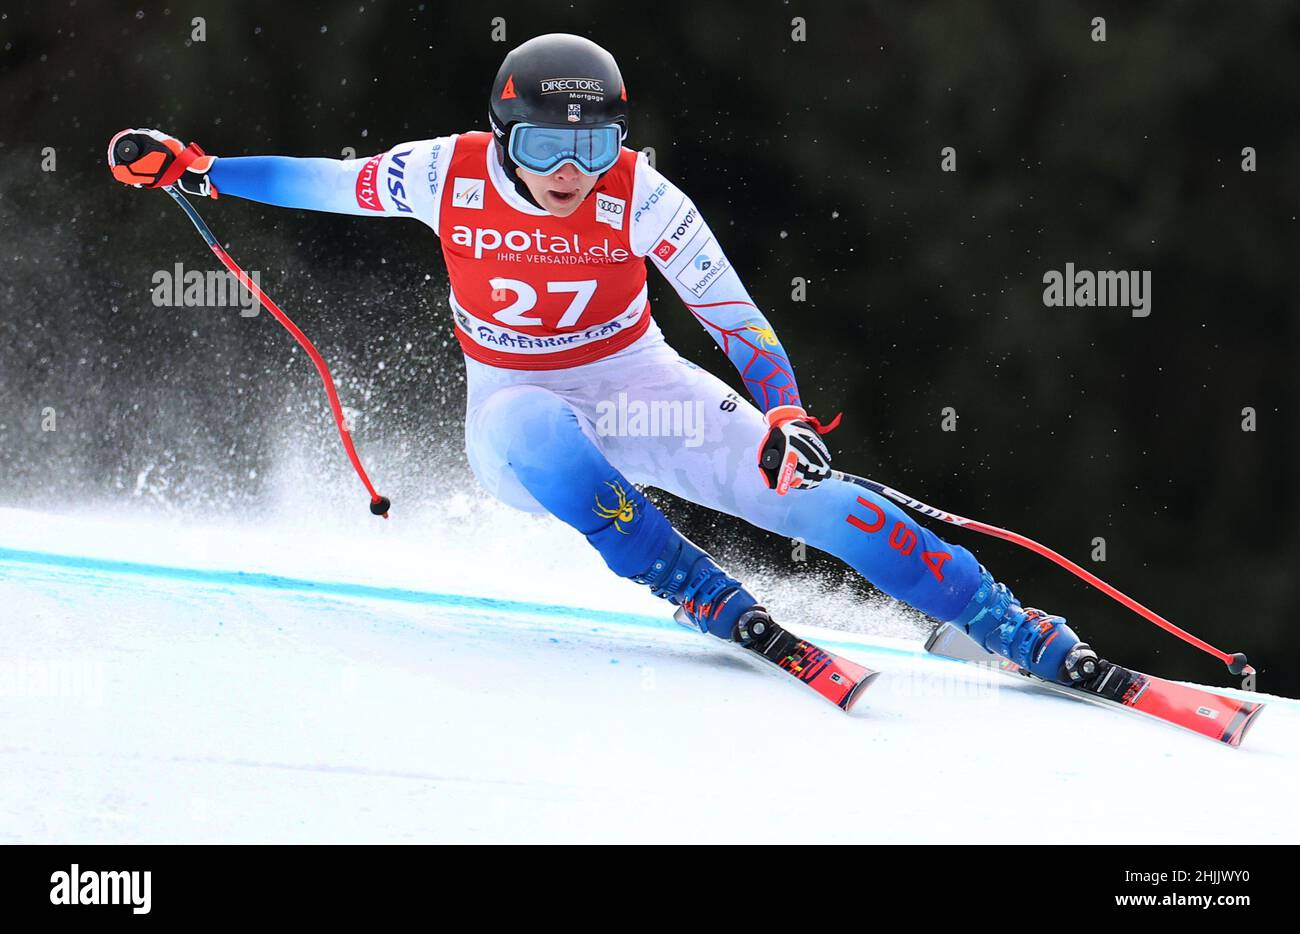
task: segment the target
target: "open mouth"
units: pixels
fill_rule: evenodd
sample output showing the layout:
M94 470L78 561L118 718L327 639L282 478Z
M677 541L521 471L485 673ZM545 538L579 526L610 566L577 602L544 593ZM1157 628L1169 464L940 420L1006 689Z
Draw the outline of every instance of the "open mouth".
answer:
M553 200L561 204L565 204L572 203L577 197L577 192L572 190L568 191L560 191L548 188L547 193Z

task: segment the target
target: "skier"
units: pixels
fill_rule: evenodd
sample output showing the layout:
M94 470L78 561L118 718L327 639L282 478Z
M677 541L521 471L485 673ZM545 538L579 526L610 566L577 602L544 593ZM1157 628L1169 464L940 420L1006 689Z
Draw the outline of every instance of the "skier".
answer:
M782 631L750 591L671 525L637 485L657 488L831 553L883 591L942 621L951 621L983 646L1044 678L1118 697L1128 684L1127 671L1099 659L1060 617L1022 606L966 549L946 543L883 497L832 475L824 425L806 412L788 355L695 204L640 153L622 147L628 131L628 94L611 53L582 37L554 33L529 40L506 55L491 89L490 130L405 142L370 158L213 157L156 130L123 130L109 144L109 162L115 179L137 187L177 186L194 196L232 195L269 204L361 216L417 218L438 234L450 281L450 305L467 372L466 448L472 470L489 493L520 510L549 512L584 535L614 573L647 586L676 605L679 622L746 647ZM652 262L738 370L755 406L670 348L649 313L645 261ZM638 412L699 412L703 421L696 433L609 428L610 406ZM124 163L114 157L115 144L124 137L139 145L139 155Z

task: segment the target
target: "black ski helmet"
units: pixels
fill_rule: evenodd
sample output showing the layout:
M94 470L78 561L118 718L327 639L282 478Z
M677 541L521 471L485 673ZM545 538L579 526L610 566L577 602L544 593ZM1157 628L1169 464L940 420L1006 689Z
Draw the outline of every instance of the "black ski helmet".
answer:
M613 56L602 47L581 36L553 32L530 39L509 52L500 66L493 85L489 103L489 118L500 159L516 186L526 193L514 170L516 166L509 156L507 144L511 130L516 123L571 128L619 123L626 139L628 124L628 103L621 73Z

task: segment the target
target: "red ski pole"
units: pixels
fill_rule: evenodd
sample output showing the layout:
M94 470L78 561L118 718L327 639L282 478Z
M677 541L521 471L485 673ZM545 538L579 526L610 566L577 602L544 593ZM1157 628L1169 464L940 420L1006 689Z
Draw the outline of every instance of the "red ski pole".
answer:
M1026 536L982 522L962 517L928 505L905 494L872 480L840 471L833 471L832 476L866 488L932 518L954 525L970 529L1017 544L1051 560L1142 617L1190 644L1222 661L1234 675L1249 675L1255 673L1244 653L1226 653L1182 629L1065 557Z
M329 369L323 358L309 339L287 315L244 271L229 255L195 209L175 186L167 186L163 188L185 212L216 257L259 301L294 338L310 358L323 382L340 438L349 459L371 498L370 509L373 514L387 519L391 503L389 499L377 493L368 476L356 451L345 421L340 401Z

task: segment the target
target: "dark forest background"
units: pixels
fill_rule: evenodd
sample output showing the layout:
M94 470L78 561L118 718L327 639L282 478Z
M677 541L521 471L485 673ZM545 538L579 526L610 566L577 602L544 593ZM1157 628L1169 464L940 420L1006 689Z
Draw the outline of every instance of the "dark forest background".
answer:
M1300 5L1278 2L1188 2L542 3L115 3L5 3L0 33L0 505L55 509L129 501L169 511L235 515L265 505L267 465L287 447L318 461L319 479L351 484L344 499L322 493L322 508L364 509L334 438L314 372L269 317L151 305L150 278L157 269L211 267L211 254L167 197L113 185L103 164L106 140L123 126L159 127L218 155L372 153L404 140L485 127L486 92L504 51L539 32L574 31L606 45L621 62L633 109L629 146L655 148L657 166L695 198L793 356L805 398L823 418L846 412L832 440L838 463L937 505L1038 537L1222 648L1250 652L1264 690L1300 694L1297 377L1300 234ZM462 384L435 237L421 225L275 210L230 198L199 206L220 237L322 348L356 417L358 443L396 503L432 498L467 479L461 449ZM1214 682L1228 677L1217 663L1164 635L1040 559L1004 544L949 529L1028 602L1063 612L1103 652L1152 671ZM1153 272L1152 314L1139 320L1123 309L1044 308L1042 275L1071 261L1081 269L1144 269ZM730 366L654 275L657 318L673 344L735 383ZM675 503L670 511L724 554L735 540L780 553L789 546ZM939 171L943 146L956 147L958 172ZM207 41L190 42L192 16L206 17ZM1088 561L1096 535L1108 542L1105 564ZM1241 171L1242 147L1257 149L1258 171ZM1092 17L1105 16L1107 41L1091 41ZM58 412L58 431L39 430L45 406ZM944 406L960 415L955 433L939 427ZM790 300L795 276L807 279L807 302ZM1241 430L1244 406L1258 410L1257 431ZM806 19L806 42L791 41L794 16ZM493 17L504 17L507 43L493 41ZM57 170L41 171L44 148L54 148Z

